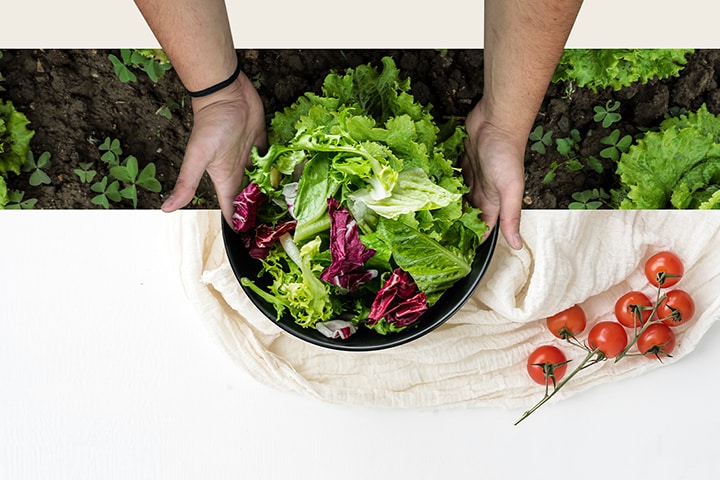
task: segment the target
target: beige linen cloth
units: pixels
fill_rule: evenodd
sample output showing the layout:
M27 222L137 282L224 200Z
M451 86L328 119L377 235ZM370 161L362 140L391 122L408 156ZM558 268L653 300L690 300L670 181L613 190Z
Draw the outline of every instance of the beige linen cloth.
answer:
M655 291L646 281L642 268L646 258L663 249L673 250L685 261L686 275L677 286L693 294L697 310L692 322L676 328L678 343L672 357L662 363L642 357L627 357L616 363L609 360L582 371L559 391L552 402L602 383L637 375L655 368L672 368L672 364L691 352L720 314L720 296L716 285L720 277L720 213L691 211L523 211L521 231L526 247L513 252L500 236L490 267L474 295L457 314L443 326L417 340L401 346L374 352L341 352L310 345L287 334L260 313L242 291L225 257L219 211L185 211L174 214L167 226L172 259L199 321L205 325L232 359L262 383L336 403L368 406L417 408L454 406L528 408L541 398L544 388L531 382L526 372L527 355L541 344L557 344L577 365L586 353L552 336L545 328L545 318L578 302L586 310L589 326L600 320L613 319L614 301L629 290L642 290L654 299Z

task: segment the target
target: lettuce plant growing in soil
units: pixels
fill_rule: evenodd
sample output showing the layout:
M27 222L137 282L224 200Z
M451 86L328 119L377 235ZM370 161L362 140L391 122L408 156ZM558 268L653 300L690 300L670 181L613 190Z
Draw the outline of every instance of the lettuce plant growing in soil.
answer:
M279 318L288 311L299 325L317 329L328 336L344 338L361 328L371 328L382 335L410 328L456 281L469 274L476 250L488 228L479 217L480 211L466 203L463 197L468 190L457 164L465 136L464 128L452 120L441 125L430 115L430 107L419 104L410 93L410 78L403 79L391 57L383 57L381 71L368 64L340 73L332 72L325 78L321 94L307 93L289 107L274 115L269 133L270 147L264 155L254 149L246 176L249 183L237 197L233 228L242 236L250 254L264 263L260 274L273 276L272 284L266 291L248 277L240 281L274 306Z
M0 101L0 208L4 207L10 200L7 184L5 179L9 173L20 174L22 168L30 151L30 142L35 132L27 127L30 122L24 114L16 109L11 101Z

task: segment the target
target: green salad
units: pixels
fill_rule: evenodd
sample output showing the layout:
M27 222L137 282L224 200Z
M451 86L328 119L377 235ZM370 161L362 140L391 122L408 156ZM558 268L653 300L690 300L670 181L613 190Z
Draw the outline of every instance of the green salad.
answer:
M457 165L466 135L463 127L453 120L440 125L432 117L429 106L419 105L410 93L410 79L402 79L393 59L384 57L381 71L368 64L327 75L320 94L306 93L290 107L274 115L269 131L269 148L263 156L255 148L246 174L247 184L236 199L233 227L240 234L250 255L262 262L261 276L269 275L272 279L268 288L258 286L257 279L241 278L242 283L274 306L279 319L288 312L299 325L317 329L327 336L345 338L361 328L370 328L381 334L401 331L412 326L454 283L470 273L475 253L489 227L479 217L480 211L466 203L464 196L469 190Z

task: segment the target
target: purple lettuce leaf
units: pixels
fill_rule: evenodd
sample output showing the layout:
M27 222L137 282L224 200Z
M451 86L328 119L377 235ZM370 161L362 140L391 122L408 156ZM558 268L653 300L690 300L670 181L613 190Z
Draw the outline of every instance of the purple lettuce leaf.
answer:
M330 249L332 262L321 274L320 279L333 284L348 292L352 292L376 276L377 272L373 270L361 270L366 262L375 254L375 250L366 247L360 239L358 225L347 209L340 206L338 201L331 197L328 201L328 211L331 219L330 234Z
M264 203L267 197L255 183L250 183L237 195L233 202L233 206L236 208L232 218L234 230L238 232L246 232L255 227L258 208Z
M374 325L383 318L398 327L407 326L415 322L428 308L425 293L418 290L417 286L410 274L397 267L378 292L373 302L368 318L370 327Z

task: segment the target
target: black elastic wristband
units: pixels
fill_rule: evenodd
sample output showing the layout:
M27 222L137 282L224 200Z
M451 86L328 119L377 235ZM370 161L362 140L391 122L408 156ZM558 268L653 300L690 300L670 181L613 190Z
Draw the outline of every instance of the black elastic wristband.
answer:
M232 84L238 77L241 71L241 67L240 62L238 57L237 65L235 70L231 76L227 79L217 84L202 90L198 91L189 91L187 92L190 97L197 98L207 96L218 91L223 89Z

